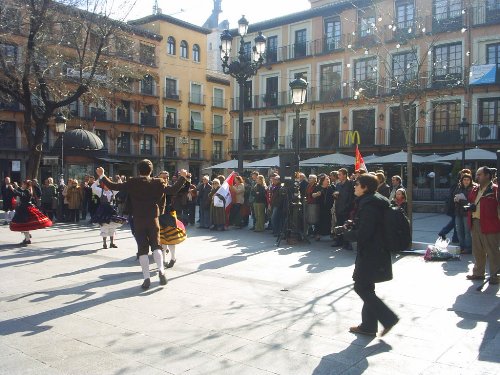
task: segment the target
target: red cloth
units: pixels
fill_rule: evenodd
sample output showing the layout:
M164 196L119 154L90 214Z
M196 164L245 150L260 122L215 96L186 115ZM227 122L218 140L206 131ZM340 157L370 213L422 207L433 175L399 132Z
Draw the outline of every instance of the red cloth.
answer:
M22 222L17 222L11 221L10 226L10 231L17 231L21 232L35 230L44 228L52 226L52 221L45 215L34 206L29 205L26 209L28 213L26 221Z
M498 217L498 209L500 202L496 199L498 188L497 184L491 184L484 192L480 200L480 225L481 233L485 234L500 233L500 220ZM479 192L479 186L475 186L471 191L468 198L470 203L475 203L475 201ZM469 227L472 227L472 212L468 211L468 217Z

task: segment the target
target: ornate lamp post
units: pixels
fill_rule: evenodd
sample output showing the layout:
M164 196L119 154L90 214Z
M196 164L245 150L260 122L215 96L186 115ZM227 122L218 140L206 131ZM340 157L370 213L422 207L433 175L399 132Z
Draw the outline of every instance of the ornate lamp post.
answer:
M245 46L245 42L244 38L248 30L248 22L244 16L238 21L238 32L240 36L240 47L238 53L237 59L231 59L230 56L233 37L228 30L224 30L220 37L221 43L220 48L223 72L236 79L239 85L239 122L238 127L239 131L238 138L238 172L243 173L243 151L244 141L243 137L244 129L243 123L244 109L244 90L246 81L250 78L255 75L264 62L264 56L266 48L266 38L260 31L256 37L254 47L252 48L253 56L248 56Z
M293 131L294 135L293 140L294 141L295 157L296 170L299 171L300 169L300 115L301 107L306 100L308 82L303 79L302 77L298 77L293 81L289 83L291 90L291 99L292 103L295 107L296 113L296 118L295 125Z
M60 178L64 178L64 134L66 130L66 126L67 120L63 114L62 113L58 113L55 118L55 127L56 133L60 134L61 136L61 163Z
M462 118L462 122L458 124L462 141L462 169L466 168L465 167L465 149L466 139L469 132L469 125L471 125L467 122L466 117Z

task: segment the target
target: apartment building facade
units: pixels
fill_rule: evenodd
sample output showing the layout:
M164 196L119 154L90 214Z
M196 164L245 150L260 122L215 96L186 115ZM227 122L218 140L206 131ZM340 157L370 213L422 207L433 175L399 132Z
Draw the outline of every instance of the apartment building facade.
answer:
M81 178L84 174L92 174L97 165L105 166L108 174L137 175L136 164L144 158L152 159L156 172L165 168L172 173L182 168L188 168L196 178L202 173L204 167L225 160L227 156L229 125L229 79L215 70L210 70L207 36L212 30L196 26L162 14L158 14L122 25L110 39L102 57L108 64L110 69L121 69L123 73L120 84L109 87L102 85L60 111L68 118L67 131L80 127L97 134L104 144L104 150L91 154L68 150L64 151L64 176ZM25 179L28 154L27 143L22 130L23 120L23 107L18 103L0 100L0 177L11 176L17 180ZM2 14L10 19L2 33L1 47L3 56L13 63L19 64L23 57L23 45L26 39L26 30L22 24L22 9L8 8ZM45 133L40 178L59 176L61 157L60 143L55 142L61 136L55 132L55 125L52 118ZM62 41L65 57L51 68L51 77L56 77L69 87L79 74L72 64L72 57L76 52L68 41L66 49ZM54 37L62 40L68 31L59 26L54 31ZM102 71L97 74L97 80L107 78L108 72Z
M162 151L160 164L171 173L185 167L196 177L203 173L205 167L226 160L227 154L229 128L229 109L230 81L215 69L209 69L213 64L209 50L208 36L214 32L210 29L196 26L164 14L156 14L139 20L131 21L132 24L148 30L162 36L163 40L157 51L160 59L159 76L161 96L159 106L161 110L160 148Z
M232 86L231 118L234 136L229 143L229 153L235 157L238 152L238 124L239 96L244 95L244 160L257 160L291 149L295 109L291 104L289 83L300 75L308 81L307 103L301 108L299 137L301 148L301 159L334 152L352 153L357 142L363 153L380 155L403 150L406 145L402 116L408 116L410 122L415 124L413 140L418 153L441 153L462 150L462 140L459 124L465 119L469 123L465 146L495 150L500 147L500 37L498 32L500 23L500 1L496 0L387 0L375 1L311 0L311 9L251 25L246 40L251 41L260 30L267 38L266 63L248 83L241 94L235 81ZM240 38L233 38L233 51L237 51ZM399 107L401 101L405 105L403 113Z

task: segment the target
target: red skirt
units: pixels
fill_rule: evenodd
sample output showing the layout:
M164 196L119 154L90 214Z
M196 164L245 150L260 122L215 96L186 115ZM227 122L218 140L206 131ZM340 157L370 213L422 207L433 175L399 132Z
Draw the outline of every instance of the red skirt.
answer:
M50 219L34 206L30 205L26 208L27 212L27 215L23 215L23 220L16 220L16 214L10 224L10 230L22 232L35 230L44 228L52 226L52 222Z

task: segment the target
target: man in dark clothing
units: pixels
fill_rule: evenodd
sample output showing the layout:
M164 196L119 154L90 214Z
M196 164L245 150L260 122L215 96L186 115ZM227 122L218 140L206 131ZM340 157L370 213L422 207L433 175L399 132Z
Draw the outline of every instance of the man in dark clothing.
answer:
M86 219L88 211L89 211L89 204L92 198L92 191L91 184L89 184L90 178L89 174L84 177L83 186L83 197L82 202L81 219L84 220Z
M348 171L344 168L338 169L338 180L336 186L336 190L334 194L335 199L335 203L336 225L339 226L343 225L350 218L350 214L353 208L354 196L354 189L352 181L348 179ZM342 246L346 249L352 249L350 243L342 238L342 236L337 236L336 240L332 246Z
M375 293L375 283L392 280L392 264L391 255L384 240L384 221L379 219L384 215L384 210L388 209L390 203L386 198L377 193L378 181L374 175L364 174L358 178L355 184L355 191L357 207L350 230L346 230L345 238L358 243L358 248L353 275L354 285L354 291L359 295L363 302L360 325L349 328L350 333L372 336L376 336L379 322L384 326L381 337L388 333L399 320L397 316Z
M270 205L272 212L271 216L272 232L274 236L278 236L281 233L283 220L283 195L281 191L282 187L280 177L281 176L277 175L272 178Z
M198 193L198 199L200 210L200 228L210 229L210 201L209 194L211 191L211 186L209 183L209 175L204 175L200 184L197 189Z
M12 202L12 201L14 197L13 191L8 187L12 184L11 183L10 177L5 177L4 182L1 187L1 196L3 200L3 209L6 213L13 210L14 208ZM8 226L8 223L6 219L3 224Z
M146 159L138 163L139 177L130 179L122 183L114 183L104 175L104 169L99 167L96 171L100 181L111 190L126 191L130 199L132 215L134 219L134 234L138 247L139 262L141 266L144 278L144 283L140 286L144 289L148 289L150 285L149 259L148 255L150 247L159 270L160 285L165 285L167 281L164 270L162 247L160 243L160 226L158 218L160 214L159 202L164 199L164 195L175 195L184 186L187 181L187 170L181 170L180 175L176 183L172 186L168 186L166 180L159 178L150 178L153 168L152 162Z

